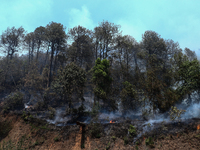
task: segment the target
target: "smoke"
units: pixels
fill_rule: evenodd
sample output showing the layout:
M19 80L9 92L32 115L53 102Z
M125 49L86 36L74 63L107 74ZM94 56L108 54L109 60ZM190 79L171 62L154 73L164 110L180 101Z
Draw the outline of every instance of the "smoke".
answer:
M105 119L110 120L114 120L121 117L123 115L119 112L114 112L116 113L112 112L108 113L109 112L102 112L101 114L100 112L99 119L102 120L104 119L107 120Z
M98 120L102 123L109 123L111 119L112 120L116 123L124 122L127 120L131 120L131 122L135 120L138 120L143 122L139 125L141 129L141 125L143 128L143 133L149 131L153 130L155 128L154 126L155 124L159 124L163 122L171 122L170 117L168 112L164 114L161 114L157 111L153 111L157 113L153 115L153 112L147 112L148 116L146 117L143 116L142 108L141 107L140 111L126 111L126 114L123 114L122 111L109 112L104 110L100 110L98 117ZM186 110L186 112L182 114L179 120L194 118L199 118L200 116L200 103L197 103L191 104L188 108L186 104L182 103L182 104L175 106L179 109ZM65 107L60 108L56 109L56 111L54 119L47 119L48 122L53 124L60 125L66 125L71 123L74 119L72 115L65 115L66 111L65 112ZM92 111L91 100L93 99L86 98L86 100L84 104L85 109L87 112ZM86 116L79 116L78 120L83 122L86 123L90 123L91 119L90 115ZM77 104L76 109L80 106Z
M199 118L200 116L200 103L193 103L195 104L191 104L189 107L185 109L187 111L185 113L181 115L181 119L186 119L195 118Z
M49 119L47 119L47 123L48 122L52 124L56 124L58 126L62 126L66 125L66 124L70 119L71 121L71 116L65 116L64 118L65 112L63 109L64 108L60 108L56 109L56 111L55 116L53 120Z

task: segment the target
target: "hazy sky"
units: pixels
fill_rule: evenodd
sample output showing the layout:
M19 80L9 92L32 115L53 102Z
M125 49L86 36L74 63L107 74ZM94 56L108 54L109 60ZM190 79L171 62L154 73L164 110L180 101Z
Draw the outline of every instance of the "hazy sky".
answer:
M45 26L52 21L61 23L68 29L78 25L84 26L89 29L92 29L104 20L120 25L123 33L133 36L138 42L142 40L142 34L147 30L151 30L155 31L165 39L171 39L179 43L182 50L186 47L196 51L197 54L200 55L200 9L200 0L124 0L55 0L0 0L0 33L10 27L17 27L23 26L28 32L32 32L36 28L40 26Z

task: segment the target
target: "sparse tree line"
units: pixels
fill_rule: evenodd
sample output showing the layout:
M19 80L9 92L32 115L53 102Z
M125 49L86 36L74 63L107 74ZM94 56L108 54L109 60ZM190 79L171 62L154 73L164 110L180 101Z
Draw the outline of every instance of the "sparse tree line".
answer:
M51 22L45 27L41 26L35 29L34 32L27 33L23 27L17 28L7 28L1 35L0 47L1 53L5 55L1 57L0 64L0 86L1 98L8 95L11 97L15 95L21 96L20 92L24 94L24 102L37 100L37 109L43 109L49 106L68 104L69 109L72 108L74 103L81 102L84 108L84 96L94 94L94 106L99 105L107 110L112 111L119 109L125 114L129 110L137 110L141 107L145 113L158 110L161 112L166 112L176 103L187 99L190 104L192 95L195 91L199 98L200 86L200 65L195 52L187 48L183 50L180 48L178 43L171 40L165 40L157 33L153 31L146 31L142 36L142 40L138 43L131 35L123 35L119 25L114 24L107 21L103 21L96 27L92 31L81 26L77 26L67 31L61 23ZM146 111L147 105L150 106ZM16 94L9 94L14 92Z

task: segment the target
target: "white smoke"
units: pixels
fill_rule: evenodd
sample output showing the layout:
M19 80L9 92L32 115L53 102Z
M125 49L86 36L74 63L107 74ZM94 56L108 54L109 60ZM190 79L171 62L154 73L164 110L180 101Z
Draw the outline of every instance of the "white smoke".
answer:
M26 108L30 107L25 103L24 102L24 107Z
M48 122L52 124L60 124L60 123L64 125L68 122L66 121L69 121L71 118L71 116L68 116L64 117L65 111L61 108L60 108L56 109L56 111L55 116L53 120L49 119L47 119Z
M106 113L102 113L99 115L99 119L103 119L114 120L117 118L121 117L123 115L119 112L115 112L117 113L112 112L108 113L104 112Z
M195 104L190 104L192 105L185 109L186 112L185 113L181 115L181 119L185 119L196 118L200 118L200 103L193 103Z

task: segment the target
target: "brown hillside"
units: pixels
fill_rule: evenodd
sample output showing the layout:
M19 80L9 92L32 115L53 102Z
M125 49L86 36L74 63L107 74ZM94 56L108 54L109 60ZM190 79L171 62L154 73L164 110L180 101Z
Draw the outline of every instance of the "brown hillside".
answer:
M86 127L80 125L72 125L64 127L57 127L54 125L49 125L44 121L37 119L30 118L24 121L21 117L21 115L11 114L8 115L1 115L1 124L6 123L11 125L11 129L5 138L2 139L0 143L1 145L1 149L26 149L49 150L61 150L65 149L70 150L79 150L83 149L88 150L114 150L151 149L161 149L165 150L174 149L186 150L191 149L200 149L200 133L198 129L197 131L197 126L200 122L198 119L185 124L180 123L179 125L175 125L169 124L162 128L158 128L140 137L134 145L133 140L127 139L127 143L125 146L126 140L124 134L130 123L119 124L115 123L110 124L106 124L102 126L106 133L101 135L101 137L97 138L91 138L90 133L91 128L87 124ZM152 142L150 142L148 137L152 137Z

